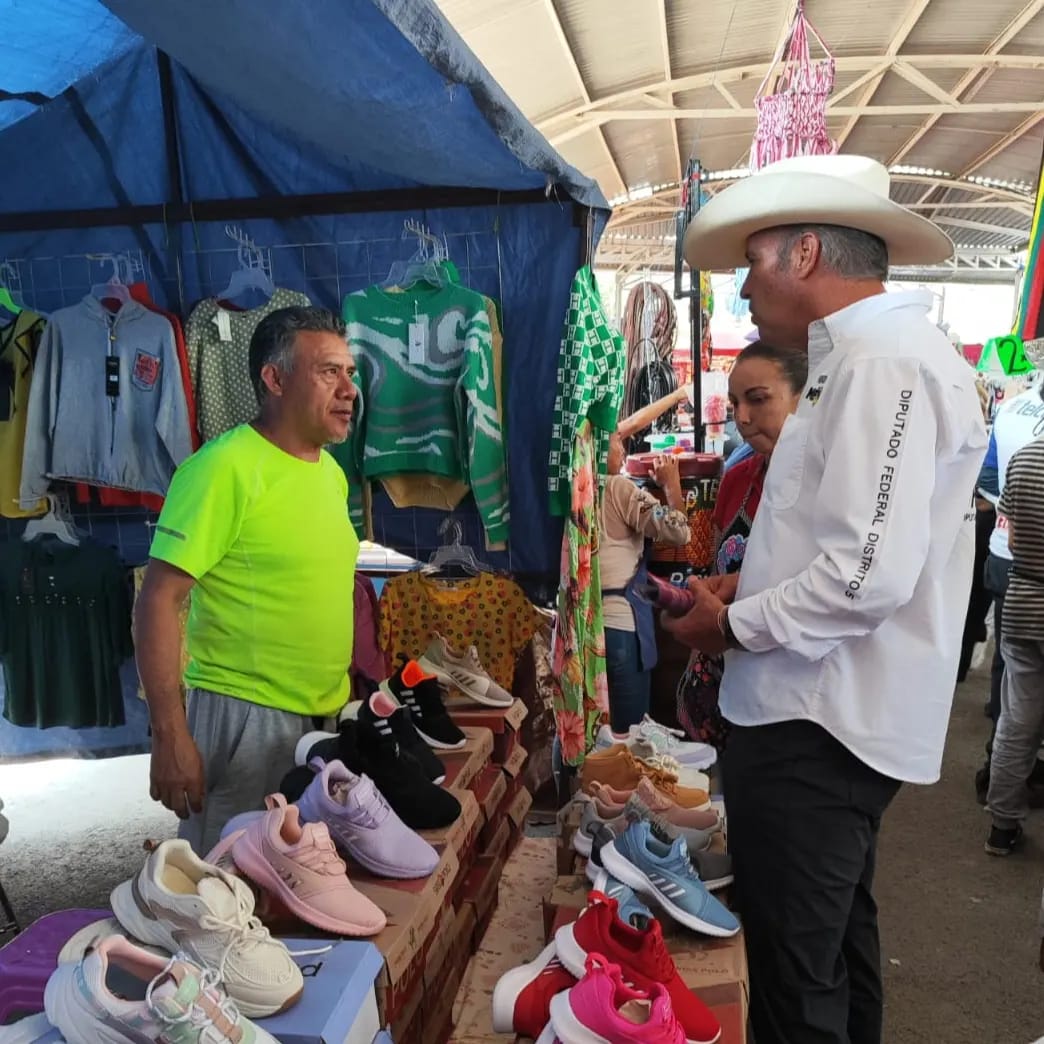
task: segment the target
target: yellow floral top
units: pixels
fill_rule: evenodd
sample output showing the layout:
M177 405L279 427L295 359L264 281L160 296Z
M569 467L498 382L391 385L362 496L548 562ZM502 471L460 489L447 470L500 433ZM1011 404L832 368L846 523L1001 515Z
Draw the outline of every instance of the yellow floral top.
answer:
M480 660L494 681L511 691L516 661L540 625L538 612L517 584L509 578L486 573L462 580L435 579L418 572L408 572L385 583L380 600L380 645L393 661L400 653L415 658L423 654L437 631L457 653L474 644Z

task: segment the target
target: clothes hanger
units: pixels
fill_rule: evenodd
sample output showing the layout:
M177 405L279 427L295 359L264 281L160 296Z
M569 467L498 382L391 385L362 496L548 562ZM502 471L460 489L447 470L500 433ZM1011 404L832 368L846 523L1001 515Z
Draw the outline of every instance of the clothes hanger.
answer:
M383 289L407 289L422 281L438 288L443 288L451 282L453 274L448 267L448 250L445 241L434 235L421 223L408 219L404 223L403 238L416 237L418 242L417 248L409 260L393 262L387 278L380 284Z
M120 264L120 257L113 255L88 255L89 259L113 264L113 272L107 283L91 285L89 294L100 301L107 299L116 299L123 303L130 301L130 295L126 285L121 281Z
M249 290L260 291L268 301L274 295L275 286L265 267L263 253L250 238L239 229L232 226L226 226L225 231L227 236L238 244L237 254L239 267L232 272L228 286L216 297L226 300L235 300Z
M439 534L444 537L452 531L452 540L435 551L424 568L424 572L431 573L444 571L448 568L458 568L471 575L476 575L482 572L492 572L490 567L477 559L472 549L462 544L462 527L459 521L451 517L440 523Z
M47 499L49 506L48 512L40 518L30 520L27 524L22 536L22 540L28 542L47 535L54 536L60 541L69 545L76 546L80 544L80 533L65 515L55 495L47 493Z

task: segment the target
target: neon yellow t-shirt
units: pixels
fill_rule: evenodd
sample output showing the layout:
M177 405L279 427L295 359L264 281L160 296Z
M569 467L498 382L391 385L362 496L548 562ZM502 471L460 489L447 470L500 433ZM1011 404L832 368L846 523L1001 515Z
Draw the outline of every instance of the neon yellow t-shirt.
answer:
M185 686L206 689L301 715L332 716L349 700L348 667L352 656L354 575L359 544L347 514L347 483L339 466L324 450L318 463L305 462L279 449L248 425L242 425L211 441L181 464L174 475L151 547L151 556L181 569L195 579L187 630L190 661L185 674Z

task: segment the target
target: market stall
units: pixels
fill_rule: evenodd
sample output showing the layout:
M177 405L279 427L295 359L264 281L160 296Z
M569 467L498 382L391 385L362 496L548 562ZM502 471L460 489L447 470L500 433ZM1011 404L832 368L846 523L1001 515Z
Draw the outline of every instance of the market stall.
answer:
M563 162L515 109L433 7L402 3L310 4L307 15L260 20L248 3L182 5L177 13L83 0L74 14L43 7L19 22L21 46L13 76L24 89L0 107L0 136L7 154L23 157L0 172L0 281L24 308L16 349L43 340L44 324L31 329L30 318L77 306L115 276L175 323L151 322L156 349L141 344L143 365L181 354L170 329L188 336L183 363L191 371L184 410L198 404L198 420L179 414L172 449L157 440L145 451L167 463L145 483L102 473L88 452L77 487L34 484L71 500L70 524L99 538L129 567L145 562L161 488L195 428L205 437L239 416L220 354L226 338L246 338L262 304L310 301L340 311L346 295L382 283L417 250L418 239L403 227L408 220L438 239L462 286L496 302L502 324L502 402L509 538L484 556L545 601L555 587L562 521L531 506L544 503L562 323L574 273L592 253L606 208L597 187ZM82 749L139 749L148 737L133 671L125 667L106 730L17 730L0 721L0 752L11 755ZM375 480L369 519L375 541L414 558L427 558L442 541L437 529L448 513L427 507L395 507L383 484ZM237 305L249 314L220 329L214 299L231 291L246 266L246 287L265 280L276 296L247 292ZM20 513L42 510L43 500L18 505L18 474L5 470L0 536L21 534ZM467 543L483 548L487 535L470 494L452 509ZM4 451L20 462L24 438L13 424ZM109 406L100 373L86 405ZM75 422L61 417L56 432L75 442ZM135 488L116 495L97 488L126 480ZM21 371L15 394L28 395L29 374Z

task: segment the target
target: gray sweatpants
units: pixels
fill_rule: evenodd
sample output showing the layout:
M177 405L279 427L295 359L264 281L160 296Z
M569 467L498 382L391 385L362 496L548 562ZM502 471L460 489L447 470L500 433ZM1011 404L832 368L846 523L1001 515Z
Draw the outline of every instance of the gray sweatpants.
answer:
M1033 767L1044 736L1044 640L1002 637L1004 672L1001 691L1001 709L993 744L987 807L992 814L994 825L1001 829L1012 829L1026 818L1028 807L1026 781Z
M313 728L312 719L206 690L194 689L189 691L187 699L188 728L202 756L205 775L205 793L203 811L181 822L178 836L188 841L198 855L204 857L218 842L221 830L229 819L242 812L264 808L265 796L276 791L282 778L294 765L294 750L299 739Z

